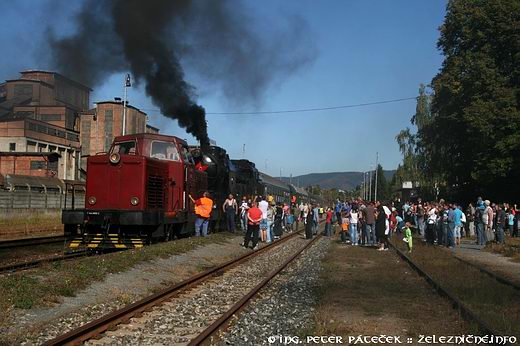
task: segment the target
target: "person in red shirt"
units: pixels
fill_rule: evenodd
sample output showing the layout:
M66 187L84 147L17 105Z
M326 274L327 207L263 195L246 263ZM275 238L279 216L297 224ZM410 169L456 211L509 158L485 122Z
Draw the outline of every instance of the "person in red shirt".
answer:
M331 226L333 213L331 209L332 208L327 208L326 215L326 220L324 234L326 236L331 236Z
M259 226L262 219L262 211L258 207L255 201L252 206L247 212L248 225L245 236L244 243L241 245L246 248L247 248L251 239L252 239L252 247L254 251L258 249Z

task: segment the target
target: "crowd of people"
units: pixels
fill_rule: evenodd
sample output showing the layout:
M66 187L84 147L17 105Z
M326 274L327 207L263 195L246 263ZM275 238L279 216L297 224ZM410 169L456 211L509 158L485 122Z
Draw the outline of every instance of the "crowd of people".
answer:
M516 205L511 205L507 203L492 203L479 197L475 205L470 202L466 208L457 203L449 203L443 200L436 202L422 202L420 198L415 203L407 202L403 204L396 202L389 203L373 202L367 202L360 199L342 202L338 200L335 206L327 209L326 229L325 234L330 235L328 231L335 222L341 226L341 238L343 242L355 245L377 245L380 251L388 249L388 238L395 234L400 235L408 244L410 252L412 247L412 232L430 244L453 248L460 245L462 237L476 237L476 243L483 246L489 242L505 243L506 236L517 237L520 220L520 213Z
M325 220L324 235L330 237L334 235L339 236L341 242L355 246L376 246L380 252L388 249L388 239L396 234L406 242L411 253L413 245L412 233L423 239L428 244L453 248L460 245L462 237L476 237L476 243L482 245L494 241L504 244L506 236L517 237L520 220L520 213L516 205L505 203L492 203L479 197L474 205L470 202L465 209L459 203L450 203L443 200L436 202L423 202L419 199L413 203L408 201L404 203L394 202L366 201L360 198L342 201L338 200L333 206L325 207L311 203L275 203L273 196L262 196L250 198L244 196L239 204L233 195L229 195L222 207L228 231L234 232L238 223L245 236L242 246L257 249L260 241L269 243L281 237L284 232L291 232L303 224L306 238L311 239L317 234L320 220ZM207 235L207 225L212 206L206 192L201 199L194 201L197 215L196 228L196 235Z
M306 238L310 239L317 234L319 221L325 211L316 204L301 203L298 206L295 202L290 204L278 202L277 204L272 196L260 196L250 199L243 197L240 207L239 217L241 229L245 234L245 238L242 246L249 247L249 243L252 242L252 248L257 250L259 241L269 243L281 237L284 232L291 232L298 229L300 223L304 223Z

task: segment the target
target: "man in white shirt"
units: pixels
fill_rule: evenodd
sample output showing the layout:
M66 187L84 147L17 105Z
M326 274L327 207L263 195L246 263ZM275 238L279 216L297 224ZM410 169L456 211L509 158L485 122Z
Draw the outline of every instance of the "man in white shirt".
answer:
M240 214L241 228L244 233L246 232L247 228L247 210L250 208L246 198L244 195L240 208Z
M258 207L262 212L262 219L260 225L260 233L262 229L266 229L267 230L268 225L267 220L269 204L265 198L266 197L261 197L261 201L258 203Z
M435 229L437 221L437 210L434 205L428 212L428 217L426 223L426 230L425 234L426 236L426 240L428 244L433 245L435 241Z

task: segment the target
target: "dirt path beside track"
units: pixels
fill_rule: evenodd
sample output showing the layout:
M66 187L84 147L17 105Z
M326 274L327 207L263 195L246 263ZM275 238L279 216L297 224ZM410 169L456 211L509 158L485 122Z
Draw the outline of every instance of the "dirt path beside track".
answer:
M379 252L372 248L347 246L334 242L324 260L324 268L321 281L320 302L317 309L314 335L335 335L344 337L362 335L370 336L384 334L392 336L401 336L404 343L409 343L408 337L412 338L412 344L417 344L419 335L459 335L470 332L470 328L452 308L448 302L439 297L434 290L392 251Z
M454 249L455 256L483 267L486 269L514 282L516 284L520 285L520 262L515 262L509 257L483 250L481 246L476 245L466 241L461 244L461 246Z

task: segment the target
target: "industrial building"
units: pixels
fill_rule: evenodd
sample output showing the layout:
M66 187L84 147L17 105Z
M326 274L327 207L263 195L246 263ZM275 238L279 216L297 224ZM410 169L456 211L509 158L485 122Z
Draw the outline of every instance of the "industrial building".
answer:
M22 71L20 78L8 80L0 85L0 157L4 162L0 167L0 174L18 174L51 176L65 180L74 180L79 178L78 169L80 161L80 148L79 117L80 113L88 110L89 100L91 89L58 73L38 70ZM17 169L17 165L26 165L26 161L35 163L29 163L29 170L24 166ZM50 157L57 158L57 162L41 159ZM56 153L57 155L46 156L39 153ZM22 157L11 153L24 153Z

